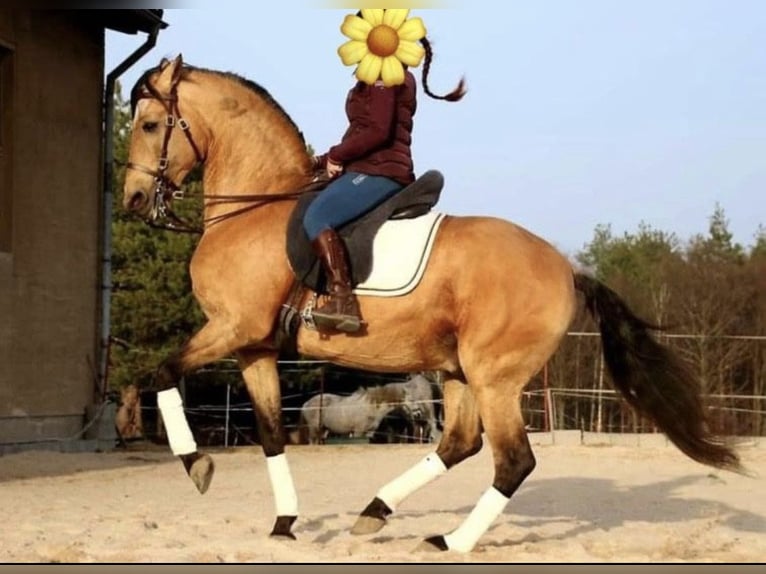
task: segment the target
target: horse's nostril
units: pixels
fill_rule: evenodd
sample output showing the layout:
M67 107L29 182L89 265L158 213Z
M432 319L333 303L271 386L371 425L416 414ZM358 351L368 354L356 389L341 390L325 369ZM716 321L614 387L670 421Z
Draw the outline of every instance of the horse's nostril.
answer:
M148 200L148 196L142 191L137 191L132 194L129 200L127 206L128 210L133 211L141 211L146 205Z

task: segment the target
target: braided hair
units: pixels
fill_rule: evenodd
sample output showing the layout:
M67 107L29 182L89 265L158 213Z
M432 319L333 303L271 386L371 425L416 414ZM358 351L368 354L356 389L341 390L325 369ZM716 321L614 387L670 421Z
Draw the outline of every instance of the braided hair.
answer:
M461 100L466 93L465 84L465 79L461 78L457 86L452 91L445 95L436 95L429 89L427 78L430 68L433 56L431 44L427 38L423 37L420 41L425 50L425 60L423 65L422 78L422 83L425 93L434 99L438 99L453 102Z

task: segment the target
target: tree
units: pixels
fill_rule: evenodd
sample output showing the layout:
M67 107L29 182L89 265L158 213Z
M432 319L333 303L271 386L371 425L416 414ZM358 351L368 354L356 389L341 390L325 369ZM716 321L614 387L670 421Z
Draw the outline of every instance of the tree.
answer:
M745 312L748 320L747 333L766 335L766 228L761 224L756 232L754 244L749 253L745 283L752 286L752 292ZM752 380L752 386L747 390L754 397L750 404L752 414L749 432L752 436L761 436L766 430L766 418L760 414L765 410L766 402L755 397L766 397L766 345L763 341L757 340L750 342L748 355L750 360L743 376Z
M731 335L746 334L746 307L751 287L745 280L745 256L742 246L733 242L724 210L717 204L709 220L708 234L693 236L686 249L686 264L677 274L677 288L683 296L679 297L678 321L697 338L680 342L679 347L696 367L704 389L711 393L733 393L736 387L734 374L748 348L740 341L723 339Z
M593 239L577 257L578 262L621 294L638 314L655 323L671 328L673 333L691 336L667 339L661 331L658 337L684 355L698 375L705 392L727 394L738 393L763 395L766 373L763 342L743 340L732 336L765 332L766 276L766 233L761 225L756 236L756 243L749 253L734 241L724 210L717 204L710 218L707 234L694 236L683 246L674 235L653 229L642 223L636 233L626 233L621 237L613 236L610 225L597 225ZM571 345L565 344L551 363L555 371L578 384L580 380L591 381L590 387L599 387L599 368L583 357L577 357L572 363ZM721 426L732 432L747 425L760 434L763 416L730 414L723 418L724 410L718 410ZM752 401L753 411L762 410L764 405ZM602 406L594 401L590 408Z
M636 234L626 233L620 238L613 238L610 225L600 225L596 227L593 239L577 257L578 262L592 270L597 278L607 283L624 295L629 302L639 313L657 324L663 324L667 318L670 294L667 284L668 271L681 260L680 242L674 234L654 229L642 221Z
M117 192L113 210L112 229L112 334L114 343L111 355L110 383L115 389L132 382L144 387L150 386L158 364L181 345L185 339L202 325L203 317L192 295L188 269L189 260L198 240L198 236L154 229L123 210ZM113 189L121 189L128 157L131 119L129 105L122 96L120 83L115 88L114 143L115 157ZM199 221L199 202L189 201L189 205L179 201L173 206L182 217ZM194 173L188 186L192 196L201 189L199 175Z
M731 263L742 263L745 255L743 247L739 244L733 242L733 235L729 229L729 222L722 207L716 203L714 211L709 219L708 236L697 235L691 239L687 253L690 259L703 258L708 262Z
M762 224L760 224L755 235L755 243L752 248L749 255L751 260L766 260L766 227Z

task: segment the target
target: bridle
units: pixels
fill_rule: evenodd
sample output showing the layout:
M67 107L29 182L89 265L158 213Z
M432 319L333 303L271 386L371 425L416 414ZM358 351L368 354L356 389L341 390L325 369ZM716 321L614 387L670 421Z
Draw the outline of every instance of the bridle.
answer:
M177 91L180 80L180 75L172 83L169 95L165 96L147 81L138 89L135 101L148 98L157 100L162 104L167 113L164 124L165 130L157 169L132 162L126 164L127 169L131 169L145 173L154 177L154 186L152 206L146 221L152 227L186 233L202 233L205 228L227 219L249 211L267 203L285 200L296 199L305 194L323 187L324 181L317 177L304 188L292 192L248 195L202 195L203 200L210 200L209 205L229 203L251 203L244 207L230 212L203 220L202 228L186 221L175 213L171 207L171 201L186 198L185 191L167 177L166 172L169 164L168 147L173 129L178 125L194 152L196 160L195 166L204 163L205 159L193 138L189 124L180 113Z
M179 108L177 90L180 78L173 81L169 95L164 97L151 83L145 82L138 93L136 100L148 98L154 99L161 102L167 113L164 123L165 129L157 168L155 169L131 162L126 165L127 169L131 169L145 173L154 177L154 189L152 205L147 222L150 226L183 232L200 233L199 229L180 218L171 208L171 200L176 199L183 199L185 195L184 191L165 175L169 164L168 147L173 130L177 125L182 131L193 150L198 164L203 163L204 159L192 136L189 123L182 117Z

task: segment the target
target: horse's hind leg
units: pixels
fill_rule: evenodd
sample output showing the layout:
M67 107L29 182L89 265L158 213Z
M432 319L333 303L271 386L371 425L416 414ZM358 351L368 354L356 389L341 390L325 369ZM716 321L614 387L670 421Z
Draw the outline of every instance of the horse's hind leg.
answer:
M482 447L481 428L477 407L471 391L462 379L448 378L444 385L444 428L438 448L404 473L381 488L376 496L360 515L352 530L352 534L368 534L376 532L384 526L387 518L404 499L442 474L448 469L478 452Z
M176 353L162 363L158 369L155 379L158 406L161 413L172 452L181 459L188 474L201 494L205 494L214 473L214 465L211 457L198 451L196 444L184 413L183 404L177 385L183 375L213 361L231 354L237 346L231 334L234 331L219 324L209 322L199 331Z
M252 351L239 351L237 354L244 379L254 407L259 436L266 459L267 470L273 491L277 516L271 535L296 539L290 529L298 516L298 501L293 481L284 451L285 441L281 416L281 394L275 354Z
M326 434L326 432L324 428L318 425L310 428L309 432L310 436L310 444L314 445L323 444Z
M487 386L476 386L474 390L479 413L484 431L492 449L495 466L495 474L492 486L483 494L470 514L458 528L449 534L431 537L422 543L419 550L454 550L462 552L470 552L495 519L501 514L511 496L535 467L535 460L525 431L520 402L520 393L528 378L526 374L522 377L515 377L510 384L491 383Z

